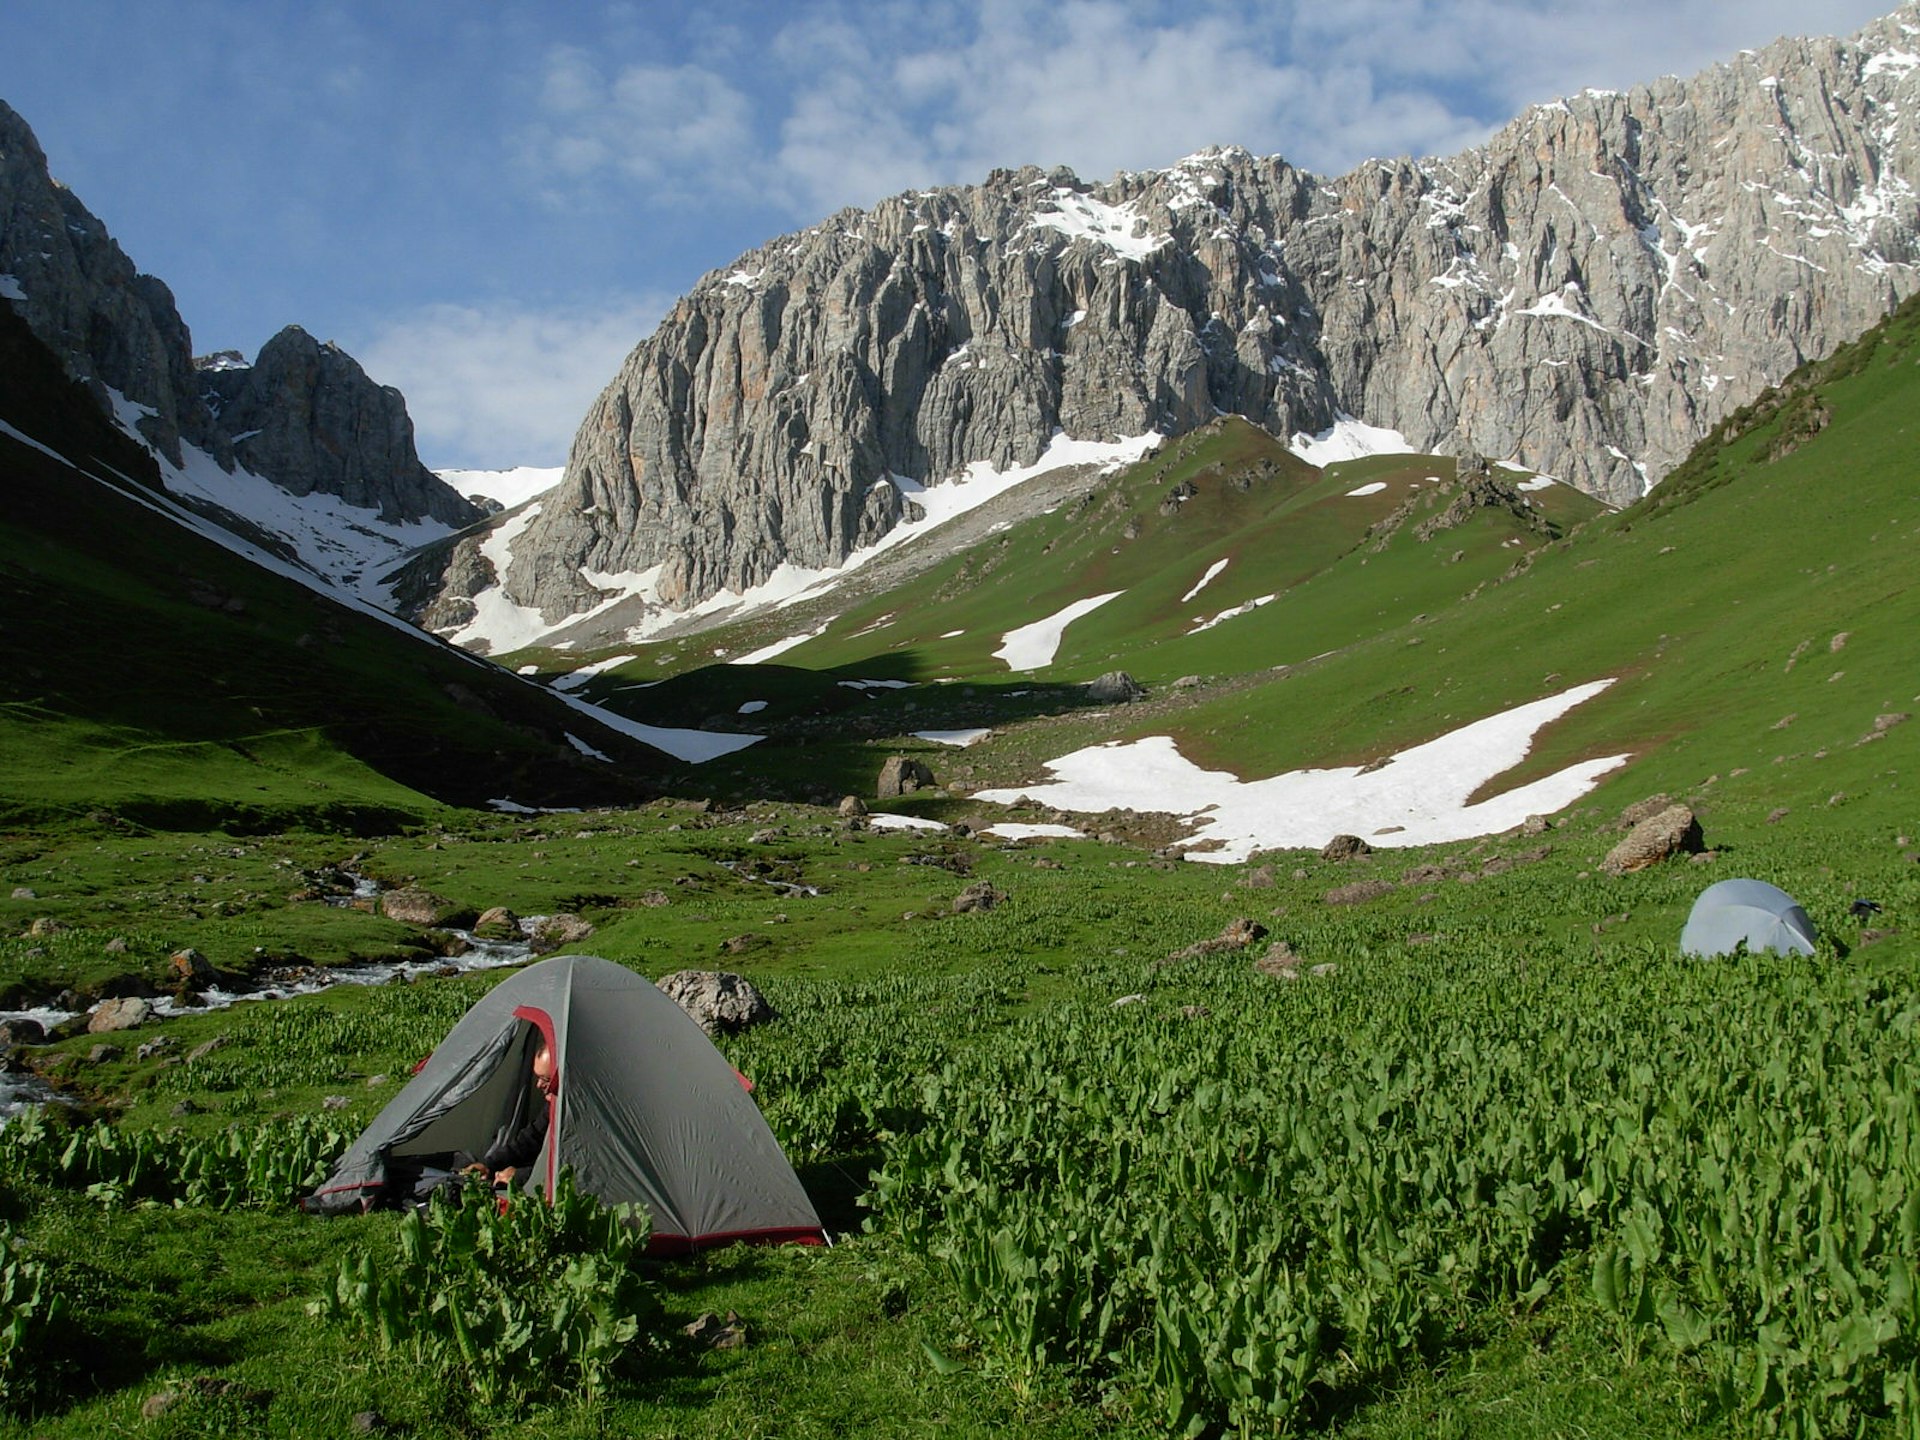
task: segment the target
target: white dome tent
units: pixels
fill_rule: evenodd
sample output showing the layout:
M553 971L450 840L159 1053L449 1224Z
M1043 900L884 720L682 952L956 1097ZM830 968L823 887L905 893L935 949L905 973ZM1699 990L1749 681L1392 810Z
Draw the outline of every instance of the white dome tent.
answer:
M1709 887L1697 898L1681 935L1680 946L1682 953L1706 958L1732 954L1743 944L1749 953L1814 954L1815 929L1809 917L1791 895L1766 882L1744 878L1724 880Z

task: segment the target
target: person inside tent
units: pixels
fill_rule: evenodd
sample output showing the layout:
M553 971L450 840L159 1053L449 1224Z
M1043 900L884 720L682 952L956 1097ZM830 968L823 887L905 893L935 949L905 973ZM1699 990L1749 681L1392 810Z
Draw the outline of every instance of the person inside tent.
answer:
M497 1186L510 1185L521 1170L538 1158L546 1142L553 1102L558 1094L558 1068L551 1049L543 1034L532 1060L531 1075L538 1098L524 1108L526 1112L519 1123L497 1138L485 1152L462 1167L463 1173L487 1177Z
M383 1205L424 1205L436 1192L457 1192L469 1175L498 1187L507 1187L541 1155L547 1139L554 1102L559 1092L559 1065L544 1033L527 1024L514 1048L532 1046L530 1061L497 1102L498 1128L483 1151L435 1149L426 1137L422 1146L386 1156L384 1184L363 1198L363 1209Z

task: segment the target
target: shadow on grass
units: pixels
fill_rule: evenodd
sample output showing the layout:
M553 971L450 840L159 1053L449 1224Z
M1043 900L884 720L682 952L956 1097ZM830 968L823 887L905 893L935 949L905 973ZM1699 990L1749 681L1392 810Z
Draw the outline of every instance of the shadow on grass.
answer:
M796 1172L830 1237L857 1232L869 1213L858 1201L870 1188L869 1174L882 1164L883 1153L878 1146L830 1159L814 1161L796 1168Z

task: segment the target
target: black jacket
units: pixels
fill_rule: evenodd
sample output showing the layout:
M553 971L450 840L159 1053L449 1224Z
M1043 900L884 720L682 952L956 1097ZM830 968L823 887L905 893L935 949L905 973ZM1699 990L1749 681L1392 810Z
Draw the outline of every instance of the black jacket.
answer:
M493 1144L478 1160L491 1172L506 1168L522 1168L532 1163L539 1155L544 1145L549 1125L550 1105L545 1098L535 1095L529 1106L529 1112L520 1123Z

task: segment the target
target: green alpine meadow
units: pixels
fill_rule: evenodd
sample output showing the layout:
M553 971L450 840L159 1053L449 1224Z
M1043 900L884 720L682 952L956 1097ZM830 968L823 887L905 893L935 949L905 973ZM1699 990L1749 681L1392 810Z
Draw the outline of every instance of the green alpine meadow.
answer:
M617 650L522 649L478 663L232 554L157 513L151 466L10 328L9 416L35 415L37 447L1 435L0 979L6 1022L14 1112L0 1132L0 1435L827 1436L1898 1437L1920 1434L1920 751L1920 487L1920 311L1914 303L1734 414L1647 497L1620 510L1518 471L1414 454L1310 466L1231 416L1111 472L1084 471L960 548L911 541L890 583ZM722 1246L677 1259L648 1256L646 1216L604 1207L563 1176L549 1204L455 1183L420 1207L320 1219L297 1206L500 973L457 963L499 910L573 923L534 931L533 951L600 955L653 979L684 969L733 971L764 992L775 1018L719 1039L819 1212L830 1246ZM1550 700L1560 707L1462 796L1465 811L1580 768L1573 798L1476 834L1405 846L1382 824L1345 845L1233 842L1226 809L1273 776L1389 777L1462 728ZM1736 875L1778 885L1813 922L1813 954L1682 955L1678 935L1702 889ZM761 738L692 764L563 705L539 684L587 671L575 694L637 724ZM1682 806L1696 828L1650 863L1616 857L1635 824ZM1148 804L1124 787L1172 751L1210 788ZM1050 791L1071 755L1140 756L1099 771L1111 804ZM997 654L1014 633L1097 597L1031 666ZM142 1024L89 1032L93 1006L139 999ZM930 773L886 798L875 779L895 760Z

